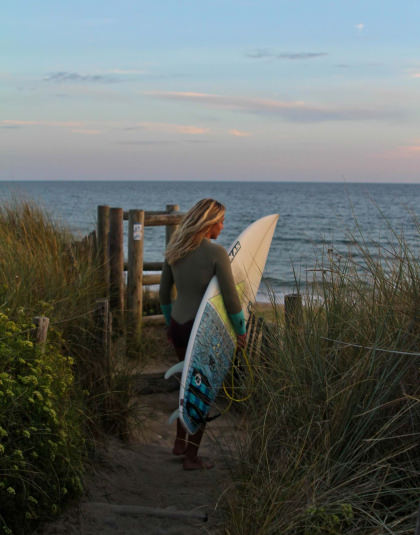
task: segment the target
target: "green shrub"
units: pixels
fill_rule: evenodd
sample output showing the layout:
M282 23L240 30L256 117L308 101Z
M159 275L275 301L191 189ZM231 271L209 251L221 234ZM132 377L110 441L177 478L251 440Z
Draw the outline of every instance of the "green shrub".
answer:
M43 353L28 339L32 326L21 320L11 321L7 315L0 311L0 533L23 533L40 520L56 515L65 499L80 492L85 448L81 425L80 408L72 395L73 382L72 359L63 355L49 343Z

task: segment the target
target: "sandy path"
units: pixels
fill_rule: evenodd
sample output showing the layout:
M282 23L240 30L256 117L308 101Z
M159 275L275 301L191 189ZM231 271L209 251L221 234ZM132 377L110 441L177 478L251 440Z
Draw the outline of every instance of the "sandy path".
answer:
M219 500L223 501L223 492L229 488L230 482L229 465L232 461L227 440L232 444L233 428L241 427L230 412L209 424L199 453L214 460L216 467L207 471L183 471L181 459L170 454L176 425L167 426L167 419L177 404L178 391L146 394L139 397L141 414L148 414L129 445L110 438L105 445L99 448L93 465L95 470L86 478L86 492L78 504L70 506L56 522L44 526L36 535L127 535L152 534L187 535L206 533L217 534L222 533L223 520ZM124 514L113 509L114 505L143 507L131 514ZM180 518L173 518L169 515L173 514L185 514Z

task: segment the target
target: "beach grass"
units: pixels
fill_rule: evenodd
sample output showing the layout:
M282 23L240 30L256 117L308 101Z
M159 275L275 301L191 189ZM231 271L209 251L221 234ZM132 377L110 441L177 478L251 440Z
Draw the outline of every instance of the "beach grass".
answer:
M276 321L269 325L260 354L253 361L254 393L244 406L248 416L246 438L240 442L237 465L233 474L234 484L227 496L228 508L226 534L235 535L384 534L413 534L415 527L420 489L420 322L419 309L420 276L418 259L401 237L393 235L394 247L372 253L360 236L353 241L357 250L344 257L331 251L318 264L311 294L305 294L302 320L287 327L282 314L274 314Z
M33 202L16 200L0 205L0 533L29 534L40 520L57 516L64 501L82 491L83 473L98 440L108 431L123 437L127 432L127 423L133 410L129 370L123 366L116 342L114 346L115 367L108 373L103 355L98 347L94 314L97 299L107 295L101 279L101 266L92 245L80 240ZM33 345L33 318L43 315L50 319L47 343L44 350Z

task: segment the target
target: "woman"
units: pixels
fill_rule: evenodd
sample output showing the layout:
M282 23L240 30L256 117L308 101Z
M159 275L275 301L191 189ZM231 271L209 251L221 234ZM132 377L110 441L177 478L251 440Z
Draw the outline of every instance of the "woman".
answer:
M246 339L246 328L244 316L234 282L228 255L224 248L209 241L217 238L223 228L225 211L225 207L214 199L203 199L189 210L167 247L160 286L160 303L168 328L168 337L172 342L179 360L183 360L196 314L205 291L212 277L217 276L226 309L237 335L238 346L243 347ZM185 455L183 467L188 470L213 467L212 463L197 456L204 429L204 424L198 432L188 437L182 425L178 419L176 437L173 451L174 455ZM171 304L171 289L175 283L178 298Z

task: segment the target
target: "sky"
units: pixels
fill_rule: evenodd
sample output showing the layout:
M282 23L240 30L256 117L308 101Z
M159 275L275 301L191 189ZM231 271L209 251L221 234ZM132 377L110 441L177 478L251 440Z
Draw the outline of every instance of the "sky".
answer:
M220 180L253 181L420 182L420 0L148 0L70 0L3 0L0 26L0 180Z

